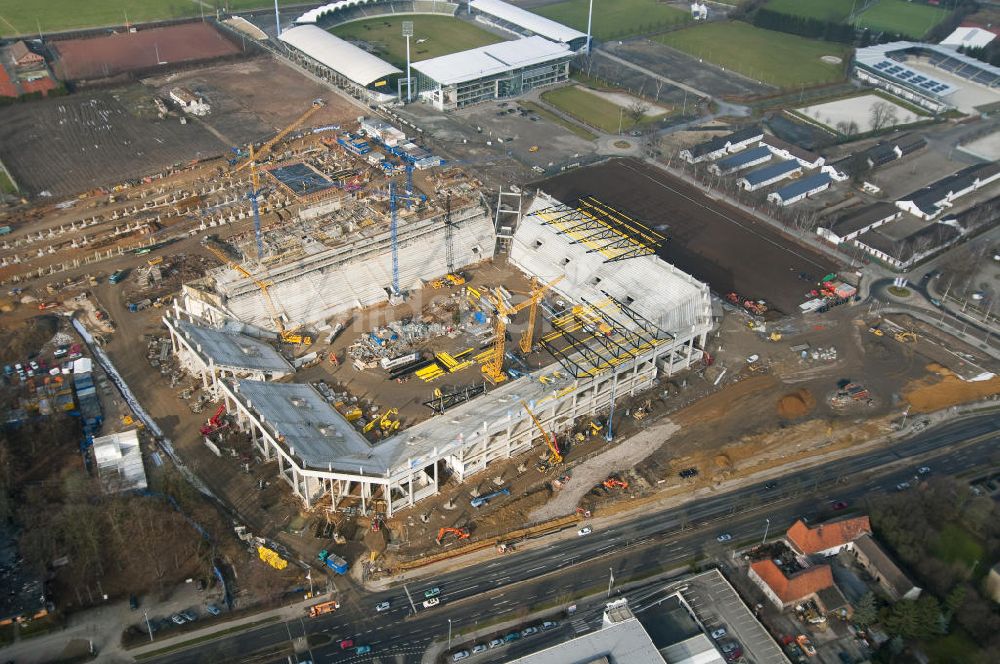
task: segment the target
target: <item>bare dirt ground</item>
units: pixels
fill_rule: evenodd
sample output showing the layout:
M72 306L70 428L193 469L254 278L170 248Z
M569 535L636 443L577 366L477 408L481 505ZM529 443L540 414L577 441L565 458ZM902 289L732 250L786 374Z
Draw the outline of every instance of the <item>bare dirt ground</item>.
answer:
M310 117L307 126L320 126L350 122L365 111L271 56L260 56L251 59L206 66L143 79L143 83L162 96L166 96L173 87L184 86L205 97L213 110L199 121L230 139L231 146L258 140L287 126L308 109L313 99L322 98L326 103L326 107Z
M542 182L539 188L568 204L585 195L592 195L667 235L668 239L659 255L669 263L700 280L707 282L713 291L720 293L735 291L746 297L767 300L772 307L787 313L796 312L798 305L806 300L809 282L797 278L802 271L813 276L815 281L836 268L830 260L814 251L797 245L767 225L708 197L701 191L654 168L633 160L615 160L595 166L576 170Z

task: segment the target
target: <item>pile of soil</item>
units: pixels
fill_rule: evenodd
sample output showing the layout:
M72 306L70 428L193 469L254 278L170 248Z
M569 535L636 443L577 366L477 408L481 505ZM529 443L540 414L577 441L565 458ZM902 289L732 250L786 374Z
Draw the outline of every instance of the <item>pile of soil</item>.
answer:
M808 389L801 389L797 391L787 394L780 399L777 405L777 411L779 416L784 419L796 419L804 416L811 412L816 404L816 400Z
M32 318L23 324L17 324L11 329L4 330L0 337L0 359L3 363L24 362L29 354L36 351L53 337L58 329L58 319L51 315L40 315Z
M994 377L988 380L964 381L946 368L936 364L931 364L926 368L935 375L912 383L903 391L903 396L911 407L911 412L918 413L930 412L967 402L979 400L994 395L1000 394L1000 377Z

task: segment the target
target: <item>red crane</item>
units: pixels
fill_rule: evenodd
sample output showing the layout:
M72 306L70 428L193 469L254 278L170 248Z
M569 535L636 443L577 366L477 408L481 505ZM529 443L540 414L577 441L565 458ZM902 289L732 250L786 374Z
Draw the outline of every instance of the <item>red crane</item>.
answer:
M204 436L209 436L227 427L228 423L223 422L222 418L226 411L226 407L223 402L218 408L214 415L200 429L200 433Z

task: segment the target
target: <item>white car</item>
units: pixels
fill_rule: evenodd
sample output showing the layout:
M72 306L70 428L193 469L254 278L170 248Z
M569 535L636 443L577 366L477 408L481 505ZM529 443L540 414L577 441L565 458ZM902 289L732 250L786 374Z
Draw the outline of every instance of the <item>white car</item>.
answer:
M489 640L488 646L489 650L503 645L503 641L500 639L494 639L490 641Z
M472 650L472 654L478 654L487 651L487 646L483 644L475 644Z
M423 608L430 608L439 604L440 600L437 596L432 598L428 599L423 602Z
M748 364L752 364L756 362L760 359L759 355L755 354L751 354L746 360Z
M455 652L452 657L452 661L459 661L468 658L471 654L466 650Z
M711 632L711 637L716 640L718 640L726 636L727 632L724 627L720 627L715 630Z
M383 601L375 606L375 610L378 612L383 612L389 610L390 606L390 601Z
M919 468L917 472L921 475L925 475L931 472L931 468L927 466L923 466Z
M726 542L732 540L732 535L728 533L724 533L717 536L717 541L720 542Z
M578 530L577 536L584 536L589 534L593 532L591 527L587 526Z

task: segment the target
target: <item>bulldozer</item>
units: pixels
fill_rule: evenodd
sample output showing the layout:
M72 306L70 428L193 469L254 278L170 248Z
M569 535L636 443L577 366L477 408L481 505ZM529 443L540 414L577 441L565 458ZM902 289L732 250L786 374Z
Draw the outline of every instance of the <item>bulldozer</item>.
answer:
M463 529L448 527L442 527L439 531L435 541L437 545L442 546L444 537L449 534L453 534L457 536L458 540L464 540L469 538L470 536L468 529L462 528Z
M901 343L905 343L916 342L917 338L916 334L910 331L902 330L894 333L894 337L897 341Z

